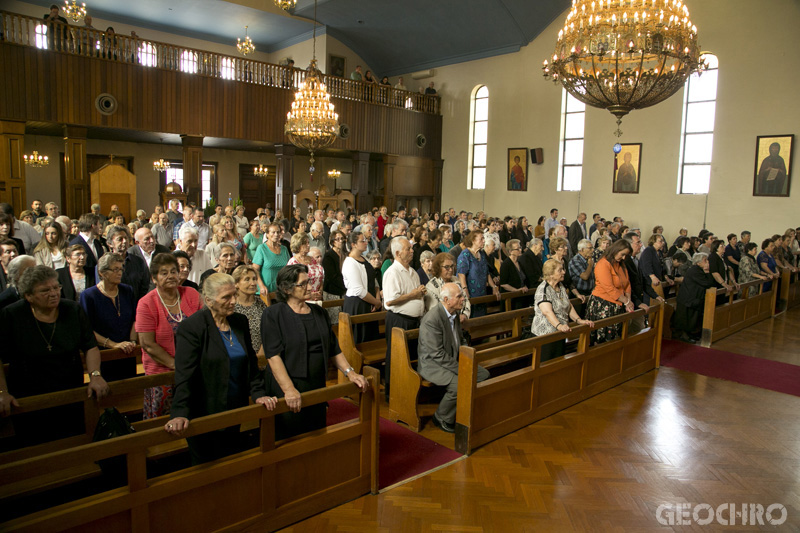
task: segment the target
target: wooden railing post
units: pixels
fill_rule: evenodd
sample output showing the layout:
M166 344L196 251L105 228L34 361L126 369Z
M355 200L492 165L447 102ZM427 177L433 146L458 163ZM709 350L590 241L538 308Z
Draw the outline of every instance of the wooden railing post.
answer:
M773 317L787 310L788 306L790 288L792 273L788 269L784 269L781 273L779 294L777 297L777 303L775 307L774 306Z
M701 345L704 347L711 347L712 339L715 317L717 288L710 288L705 291L704 309L702 327Z
M477 364L475 360L476 349L466 346L461 346L459 352L459 361L456 422L455 433L455 445L456 451L465 455L470 453L471 449L470 437L471 435L470 428L473 422L475 395L477 384Z

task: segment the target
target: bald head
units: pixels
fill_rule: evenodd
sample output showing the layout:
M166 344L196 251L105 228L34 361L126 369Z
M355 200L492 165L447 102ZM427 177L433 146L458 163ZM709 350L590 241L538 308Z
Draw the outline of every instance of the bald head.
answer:
M463 293L460 287L455 283L446 283L440 291L440 297L443 305L448 312L448 313L452 314L461 309L463 305L464 299Z
M152 254L155 248L155 240L150 229L143 227L137 230L134 235L135 242L141 247L141 249L149 254Z

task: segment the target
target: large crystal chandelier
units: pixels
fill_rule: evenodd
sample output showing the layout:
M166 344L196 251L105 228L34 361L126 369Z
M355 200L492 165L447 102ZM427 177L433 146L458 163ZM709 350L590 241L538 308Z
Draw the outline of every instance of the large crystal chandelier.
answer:
M245 26L246 33L245 38L243 41L237 38L237 48L240 53L245 56L255 51L255 46L251 40L248 35L248 26Z
M572 96L590 106L606 109L617 117L617 136L622 135L619 127L622 117L632 110L648 107L664 101L680 89L692 73L704 71L705 66L700 57L700 50L697 40L697 27L691 23L688 9L681 0L573 0L573 5L559 34L551 63L544 61L544 76L562 84Z
M338 121L338 114L334 112L334 107L330 100L330 96L321 80L322 75L316 66L315 50L316 36L316 0L315 1L312 57L310 65L306 70L306 77L295 94L295 100L292 104L292 109L287 115L287 121L285 125L285 133L293 145L310 151L310 164L309 171L313 182L314 164L314 151L329 146L335 141L339 126Z
M69 0L65 0L64 14L66 18L71 20L76 23L83 19L87 15L86 4L83 2L79 7L76 1L77 0L73 0L70 4Z
M329 179L337 179L341 176L341 172L339 170L335 169L332 169L327 172Z

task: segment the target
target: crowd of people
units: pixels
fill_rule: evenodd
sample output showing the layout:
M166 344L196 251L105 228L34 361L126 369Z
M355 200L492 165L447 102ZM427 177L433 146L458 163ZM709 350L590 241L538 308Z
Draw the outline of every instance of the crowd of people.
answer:
M419 371L422 377L448 389L433 422L446 432L454 429L458 347L466 341L462 330L471 318L486 314L486 306L472 303L469 298L515 292L514 307L535 307L530 334L536 336L570 332L573 323L591 326L591 343L609 342L621 336L622 324L595 327L596 321L641 309L670 298L679 283L673 327L679 340L697 342L706 288L716 287L744 298L740 285L759 278L767 291L783 269L797 271L800 248L794 228L753 243L749 230L719 238L705 228L692 237L684 227L670 244L659 225L647 232L628 227L620 216L609 220L580 213L570 225L554 208L533 226L525 216L497 218L455 210L424 214L402 207L390 214L385 206L358 215L340 210L283 213L260 207L250 220L242 206L218 206L210 216L192 203L137 211L130 222L115 204L105 216L98 205L76 220L60 215L58 204L33 201L30 209L16 214L8 203L0 206L0 334L7 341L2 363L9 363L9 379L0 371L0 415L12 414L18 398L82 386L85 370L89 375L88 393L101 397L108 393L108 382L136 376L134 357L101 362L100 349L116 349L128 354L140 345L145 375L175 371L174 384L145 390L143 417L170 416L165 430L180 436L194 418L246 405L250 399L272 410L283 397L291 411L276 417L276 438L284 438L325 426L325 406L303 407L301 393L325 386L329 361L364 391L368 382L349 365L331 331L341 310L354 315L386 310L386 330L419 328ZM235 427L223 432L189 439L193 461L204 462L249 444ZM43 437L40 414L14 417L20 444L27 444ZM356 325L353 334L357 343L379 338L377 322ZM542 362L565 354L564 334L541 348ZM65 413L60 431L45 430L48 437L80 427L81 413ZM384 381L386 398L390 395L391 343L387 343ZM646 327L645 318L637 315L628 326L631 335ZM342 300L341 307L322 308L321 301ZM259 369L259 355L268 362Z

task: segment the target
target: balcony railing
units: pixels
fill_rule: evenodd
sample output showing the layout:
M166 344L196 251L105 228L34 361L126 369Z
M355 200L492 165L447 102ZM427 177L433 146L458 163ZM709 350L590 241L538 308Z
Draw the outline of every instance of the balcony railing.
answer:
M2 40L10 43L58 52L185 73L293 90L306 78L304 70L144 39L134 35L128 36L50 21L7 12L0 12L2 19ZM440 99L438 95L428 95L395 89L391 86L355 81L339 77L323 74L323 79L332 97L366 102L372 104L432 114L440 114Z

